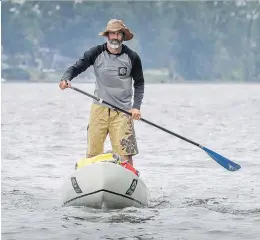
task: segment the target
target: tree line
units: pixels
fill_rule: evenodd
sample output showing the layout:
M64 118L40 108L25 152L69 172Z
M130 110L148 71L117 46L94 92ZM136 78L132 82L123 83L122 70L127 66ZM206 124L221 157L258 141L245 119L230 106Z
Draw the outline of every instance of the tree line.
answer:
M144 69L168 69L170 77L179 76L187 81L201 80L210 81L214 80L233 81L260 81L260 1L254 1L118 1L21 1L2 1L2 53L4 64L10 67L19 67L24 61L29 68L38 68L50 64L50 59L44 57L44 53L53 57L50 52L71 60L66 63L71 64L80 57L89 48L106 40L97 34L104 30L109 19L114 18L122 19L129 28L134 32L135 36L133 40L125 43L138 52L141 57Z

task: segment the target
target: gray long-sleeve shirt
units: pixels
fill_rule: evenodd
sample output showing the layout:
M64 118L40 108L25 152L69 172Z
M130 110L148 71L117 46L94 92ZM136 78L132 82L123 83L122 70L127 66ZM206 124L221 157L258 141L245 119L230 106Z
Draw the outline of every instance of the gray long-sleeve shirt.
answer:
M108 51L106 42L105 44L95 46L84 53L84 55L73 65L67 69L61 80L71 80L84 71L90 66L93 65L96 78L95 96L102 99L115 106L128 110L132 108L140 109L142 102L144 91L144 81L142 65L139 55L124 44L122 46L122 50L120 54L113 54ZM134 100L132 105L132 96ZM132 91L134 86L134 92Z

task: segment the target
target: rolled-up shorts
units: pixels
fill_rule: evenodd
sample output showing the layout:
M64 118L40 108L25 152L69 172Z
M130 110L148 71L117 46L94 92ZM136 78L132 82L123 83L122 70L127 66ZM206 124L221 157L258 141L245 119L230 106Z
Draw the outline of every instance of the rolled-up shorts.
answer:
M97 104L93 103L91 106L89 123L87 133L87 155L96 155L104 153L104 143L106 139L107 135L109 135L112 148L113 152L122 155L136 155L138 152L137 143L134 129L134 125L133 120L131 116L116 110Z

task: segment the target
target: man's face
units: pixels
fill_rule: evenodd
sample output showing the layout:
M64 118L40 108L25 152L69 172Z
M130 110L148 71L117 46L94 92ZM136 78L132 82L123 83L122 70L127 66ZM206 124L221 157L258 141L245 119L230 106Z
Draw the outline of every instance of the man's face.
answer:
M114 32L109 32L107 38L108 38L108 42L111 48L115 49L119 48L122 44L124 36L122 32L118 31Z

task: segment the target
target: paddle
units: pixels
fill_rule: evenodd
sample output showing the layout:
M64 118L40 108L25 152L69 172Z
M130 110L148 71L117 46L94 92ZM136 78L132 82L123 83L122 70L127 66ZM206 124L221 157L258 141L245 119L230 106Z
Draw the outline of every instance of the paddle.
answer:
M240 169L242 167L241 166L224 157L217 153L197 143L182 136L164 128L145 119L141 118L140 120L144 122L162 130L181 139L194 145L200 148L206 152L209 156L219 164L226 169L230 171L236 171ZM102 103L106 104L117 110L129 115L131 115L131 113L127 111L113 105L107 102L102 99L96 97L75 87L71 86L70 88L87 96L94 99L99 102Z

